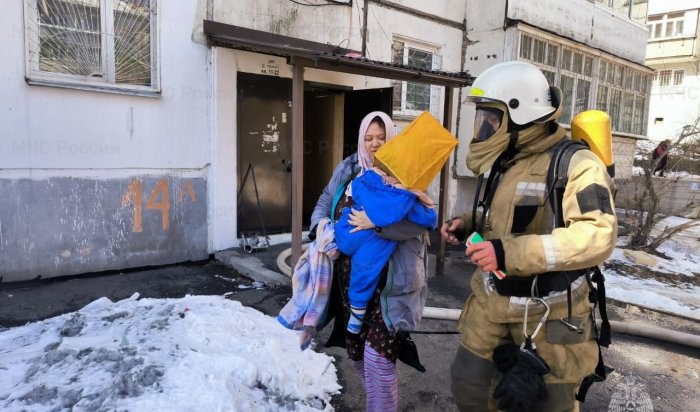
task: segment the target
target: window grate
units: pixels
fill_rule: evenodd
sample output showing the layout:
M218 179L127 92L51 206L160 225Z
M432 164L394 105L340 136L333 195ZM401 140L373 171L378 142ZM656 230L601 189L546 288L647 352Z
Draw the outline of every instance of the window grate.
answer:
M115 69L116 83L138 84L148 86L151 82L151 55L150 34L151 30L150 23L150 0L120 0L114 3L114 9Z
M103 77L101 33L101 8L98 0L72 1L48 0L38 1L39 45L40 54L39 59L40 69L46 71L94 77Z

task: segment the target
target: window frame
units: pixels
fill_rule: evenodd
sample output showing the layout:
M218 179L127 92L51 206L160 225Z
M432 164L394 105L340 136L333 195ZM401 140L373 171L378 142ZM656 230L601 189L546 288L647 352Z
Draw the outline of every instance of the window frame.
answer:
M516 58L533 64L544 72L551 84L561 88L563 78L572 79L572 92L569 97L565 94L564 104L568 105L562 112L561 123L566 124L572 119L566 118L567 109L571 117L576 114L580 82L584 81L588 82L587 96L583 110L598 109L607 112L611 118L613 129L616 133L623 133L643 136L647 129L646 120L653 74L645 72L618 59L612 59L599 53L595 53L570 43L528 30L519 31ZM548 44L545 53L548 57L550 47L558 47L558 53L555 65L552 65L547 56L545 64L535 60L534 46L540 40ZM580 55L580 71L576 66L576 55ZM521 50L523 44L530 45L531 51ZM569 64L563 60L569 55ZM556 79L552 84L550 77ZM625 102L629 103L626 107Z
M25 73L27 84L122 94L154 97L160 97L162 92L160 81L160 38L159 33L160 23L159 12L160 2L156 0L150 0L150 57L151 85L148 86L116 82L114 78L116 70L116 59L114 55L114 22L113 13L105 11L113 9L115 0L98 0L100 7L100 32L102 71L102 77L94 77L41 70L39 64L41 50L39 37L38 6L38 0L23 0L24 8L25 43Z
M663 94L682 93L684 92L685 74L686 69L680 68L674 68L670 69L655 70L652 86L655 93Z
M584 102L585 110L591 107L593 90L593 77L595 61L595 57L581 50L560 43L554 42L537 35L521 31L519 37L518 58L526 60L539 68L546 75L550 84L561 88L562 82L562 77L572 80L572 94L564 94L564 99L562 111L562 123L569 124L577 105L580 101L578 97L581 82L588 82L587 90L588 94ZM580 71L575 67L577 58L580 58ZM528 43L530 50L522 49ZM542 53L536 53L538 49L542 49ZM541 54L542 58L537 58ZM567 64L564 59L568 60Z
M685 12L675 12L673 13L666 13L647 17L647 27L649 31L648 40L659 40L674 39L686 37L684 32L685 26ZM671 35L667 34L671 29Z
M410 83L428 87L429 93L429 101L427 111L437 117L438 106L440 99L441 87L425 83L404 81L392 81L391 84L395 88L394 93L393 111L394 115L407 118L415 118L426 110L407 109L407 99L409 82ZM439 70L441 65L441 57L438 53L439 47L421 42L414 41L404 37L395 37L392 42L392 62L408 66L409 53L411 49L417 51L431 54L431 70ZM401 62L395 61L395 52L394 48L397 43L402 43ZM396 97L397 98L399 94L396 88L400 86L400 98L398 106Z

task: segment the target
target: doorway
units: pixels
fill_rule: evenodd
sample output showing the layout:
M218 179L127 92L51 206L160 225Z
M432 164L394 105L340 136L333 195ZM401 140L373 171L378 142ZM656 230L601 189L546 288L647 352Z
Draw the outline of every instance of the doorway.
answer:
M292 79L238 72L238 87L238 231L242 233L262 233L263 222L268 233L287 233L291 231L291 182L292 170L291 153L292 135L291 114ZM359 127L362 119L369 111L381 110L391 114L392 102L392 88L357 90L346 89L341 86L323 85L306 82L304 94L304 141L303 145L304 167L303 215L304 229L308 229L311 214L320 195L332 176L334 169L343 159L356 151ZM255 176L255 183L252 178L252 171Z

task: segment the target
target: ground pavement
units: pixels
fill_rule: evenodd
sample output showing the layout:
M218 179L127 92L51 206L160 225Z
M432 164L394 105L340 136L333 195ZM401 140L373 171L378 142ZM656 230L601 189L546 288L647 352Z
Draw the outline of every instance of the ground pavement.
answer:
M264 274L265 284L240 274L249 270L244 268L237 271L217 261L196 263L122 272L96 274L26 282L0 283L0 329L19 325L73 311L104 295L114 301L126 298L137 292L143 297L176 298L191 294L221 294L274 316L286 302L292 292L287 280L271 281L270 274L276 271L275 257L289 245L275 245L271 251L261 251L251 256L241 253L227 259L258 258L258 267L270 271ZM614 334L612 347L605 351L607 363L616 369L605 383L594 386L589 393L588 401L580 407L582 411L641 411L649 401L656 411L700 411L696 400L700 392L700 353L694 349L645 339ZM449 366L459 343L459 335L413 334L421 360L428 370L423 374L399 362L400 411L456 411L449 388ZM428 306L460 309L469 293L469 279L472 267L458 250L448 251L444 275L436 276L430 271ZM322 348L330 330L324 330L318 336L316 349L336 357L339 381L343 388L341 394L334 397L333 404L337 411L358 411L364 408L364 395L361 382L341 348ZM700 334L700 324L637 308L610 306L611 319L639 321L659 326ZM420 329L442 331L453 330L457 324L453 321L424 319ZM616 409L615 402L627 400L628 409ZM252 268L247 275L255 278Z

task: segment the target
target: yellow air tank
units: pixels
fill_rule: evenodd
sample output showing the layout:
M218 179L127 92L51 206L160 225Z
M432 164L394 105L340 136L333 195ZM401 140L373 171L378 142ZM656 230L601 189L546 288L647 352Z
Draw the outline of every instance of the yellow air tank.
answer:
M613 177L615 172L612 148L612 139L611 120L607 113L597 110L590 110L579 113L575 116L571 123L571 135L573 140L583 141L589 146L590 150L598 156L605 165L610 176Z

